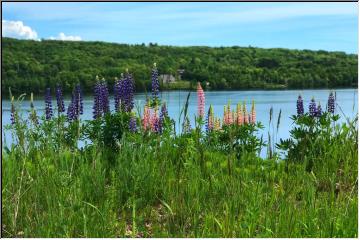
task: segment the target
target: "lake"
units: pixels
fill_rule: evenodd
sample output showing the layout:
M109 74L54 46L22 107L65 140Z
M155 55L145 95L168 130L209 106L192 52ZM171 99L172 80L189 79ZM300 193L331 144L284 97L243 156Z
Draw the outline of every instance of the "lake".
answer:
M317 103L321 103L323 110L325 110L330 90L283 90L265 91L259 90L257 91L215 91L205 92L206 102L206 113L210 104L213 105L215 116L223 117L223 107L230 99L233 108L240 101L246 101L248 112L250 109L252 100L255 100L256 106L257 121L261 121L265 128L258 134L264 136L265 141L267 138L267 134L269 130L269 110L273 106L273 116L276 123L278 114L281 108L282 114L277 139L289 137L289 131L292 127L291 115L296 114L296 101L299 93L303 95L305 111L307 111L310 100L314 96ZM354 118L358 112L358 94L357 89L336 89L337 104L341 107L336 106L336 110L341 116L340 121L346 121L340 110L341 109L347 117ZM180 112L186 100L188 92L184 91L165 91L160 93L162 100L166 102L169 114L177 123L177 132L180 132L178 121ZM8 146L11 142L11 135L9 131L4 132L3 126L10 123L10 109L11 105L9 100L3 99L2 106L2 143L5 139ZM85 120L92 119L92 112L93 100L91 95L84 98L84 114L80 117ZM197 97L196 92L191 92L188 113L194 127L194 117L197 111ZM142 112L146 97L145 93L137 93L135 96L135 105L140 106ZM38 115L43 113L44 103L43 99L35 99L34 104L37 110ZM30 101L26 100L21 103L24 116L26 116L27 112L30 108ZM66 106L70 103L68 96L65 100ZM113 99L111 99L111 110L114 109ZM56 106L55 96L53 96L53 106Z

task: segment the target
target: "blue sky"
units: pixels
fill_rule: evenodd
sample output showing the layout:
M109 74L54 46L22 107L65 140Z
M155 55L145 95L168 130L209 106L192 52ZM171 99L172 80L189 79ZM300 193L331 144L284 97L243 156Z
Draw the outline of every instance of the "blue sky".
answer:
M358 3L190 3L65 3L14 3L2 3L3 12L2 19L3 32L2 36L30 39L51 39L117 42L130 44L155 42L164 45L178 45L182 46L197 45L220 46L252 46L269 48L276 47L299 49L342 51L350 53L358 53Z

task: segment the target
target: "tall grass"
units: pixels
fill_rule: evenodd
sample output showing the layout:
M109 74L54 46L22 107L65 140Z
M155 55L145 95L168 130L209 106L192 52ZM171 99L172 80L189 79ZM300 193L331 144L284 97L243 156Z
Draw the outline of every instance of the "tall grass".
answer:
M247 151L230 143L224 147L217 146L226 132L215 133L212 143L208 141L209 136L198 130L188 134L176 135L171 132L160 135L132 134L126 131L116 143L116 150L96 141L79 148L68 142L69 138L78 141L78 136L72 135L62 116L39 126L24 126L20 119L13 130L16 136L22 135L25 142L2 149L3 186L2 191L2 236L7 237L232 237L357 237L358 221L357 174L358 144L357 118L342 124L331 125L309 145L314 151L304 152L303 161L296 161L286 154L282 160L278 154L273 154L266 159L261 159L257 152ZM56 134L56 126L63 129L63 135ZM313 165L309 172L307 166L310 158ZM81 129L85 132L84 122L79 122ZM281 117L279 112L277 128ZM268 148L274 149L274 142Z

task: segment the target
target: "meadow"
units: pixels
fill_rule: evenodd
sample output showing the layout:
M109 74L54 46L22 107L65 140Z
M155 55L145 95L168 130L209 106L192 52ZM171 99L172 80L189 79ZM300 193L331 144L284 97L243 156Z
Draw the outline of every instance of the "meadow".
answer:
M14 140L10 147L2 147L2 237L347 237L354 238L358 236L358 119L348 119L340 124L341 109L337 109L336 94L330 91L327 106L319 106L313 98L308 106L304 106L302 95L293 100L298 112L292 118L294 124L289 139L282 139L277 143L270 141L280 123L281 115L275 116L269 107L269 123L256 122L256 103L238 103L235 109L225 105L222 119L215 117L212 106L205 110L206 97L200 82L197 87L198 113L193 127L190 122L188 113L189 95L179 117L182 131L176 132L176 121L168 116L166 104L159 97L159 84L157 68L155 64L151 73L152 93L142 111L134 107L134 79L128 71L115 82L113 87L115 107L109 105L109 87L105 80L98 78L94 87L93 121L80 120L83 110L81 85L74 88L69 106L64 105L61 85L55 88L57 106L52 106L51 88L45 89L45 116L38 116L35 108L31 106L28 119L23 117L17 104L25 97L12 98L11 120L12 124L6 127L12 132ZM263 128L264 124L274 124L274 130L265 139L257 137L256 132ZM267 148L266 158L260 157L260 150Z

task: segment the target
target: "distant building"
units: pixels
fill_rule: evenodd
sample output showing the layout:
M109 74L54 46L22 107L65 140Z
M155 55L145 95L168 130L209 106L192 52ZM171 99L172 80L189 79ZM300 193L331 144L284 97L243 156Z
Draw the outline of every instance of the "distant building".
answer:
M178 69L177 71L179 79L180 81L183 74L185 71L184 69Z
M172 83L176 82L176 78L172 75L170 74L161 74L159 77L159 79L163 84Z

